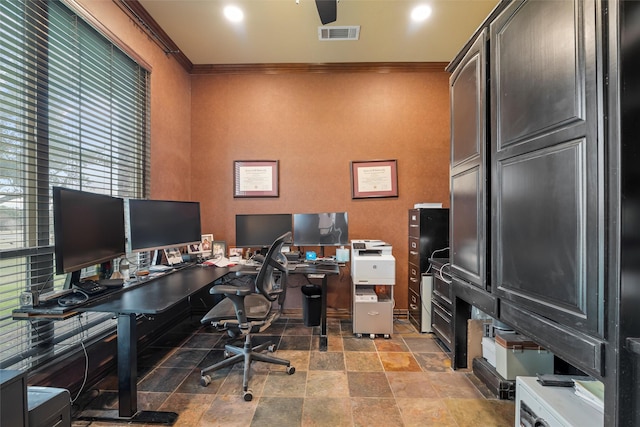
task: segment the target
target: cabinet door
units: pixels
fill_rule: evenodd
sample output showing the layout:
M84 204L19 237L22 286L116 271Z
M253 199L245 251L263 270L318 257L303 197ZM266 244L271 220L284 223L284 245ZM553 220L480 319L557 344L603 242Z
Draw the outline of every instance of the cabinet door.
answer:
M485 54L486 30L481 32L454 71L450 79L451 129L451 166L450 251L451 273L483 289L487 289L486 272L486 248L487 219L486 172L487 168L485 156L486 148L486 118L487 104L485 90L486 58Z
M594 2L590 0L556 1L528 1L512 2L490 26L491 58L492 260L492 279L498 295L547 318L589 333L602 333L598 320L602 312L602 298L603 230L601 209L603 177L599 175L598 100L597 88L596 15Z

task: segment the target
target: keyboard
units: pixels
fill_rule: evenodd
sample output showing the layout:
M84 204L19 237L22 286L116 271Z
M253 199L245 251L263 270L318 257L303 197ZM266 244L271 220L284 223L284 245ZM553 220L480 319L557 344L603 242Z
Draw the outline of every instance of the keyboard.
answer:
M101 285L100 283L93 281L85 281L74 284L74 288L75 288L83 292L89 296L96 295L101 293L108 289L107 286Z

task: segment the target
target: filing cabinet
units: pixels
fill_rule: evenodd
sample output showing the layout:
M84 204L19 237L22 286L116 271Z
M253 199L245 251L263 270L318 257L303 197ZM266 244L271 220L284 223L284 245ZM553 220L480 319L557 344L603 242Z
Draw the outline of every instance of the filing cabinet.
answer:
M448 257L449 231L449 208L422 208L409 210L408 233L408 282L409 319L419 332L431 332L431 316L424 316L423 311L431 312L431 297L430 286L423 286L423 275L429 268L429 259L435 251L439 257Z

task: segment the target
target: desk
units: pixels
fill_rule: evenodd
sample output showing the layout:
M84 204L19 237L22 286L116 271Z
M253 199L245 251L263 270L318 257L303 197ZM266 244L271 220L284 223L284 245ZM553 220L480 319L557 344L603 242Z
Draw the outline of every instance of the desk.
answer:
M117 343L118 393L119 405L117 411L87 411L78 418L92 421L119 420L127 422L173 424L179 415L172 412L137 411L137 314L158 314L163 313L195 293L206 287L233 270L229 268L200 267L194 266L156 278L118 294L109 299L83 305L75 308L76 312L100 312L117 314Z
M148 281L94 302L90 302L73 308L73 312L93 312L116 313L117 320L118 411L85 411L80 415L80 419L96 421L121 421L135 423L152 423L173 424L179 415L172 412L137 411L137 330L136 315L141 314L159 314L165 312L187 298L206 287L212 286L213 282L232 272L248 268L242 266L226 268L193 266ZM327 276L339 274L339 265L319 265L299 266L288 274L305 274L310 280L322 279L322 315L320 339L320 351L327 351L327 321L326 316Z

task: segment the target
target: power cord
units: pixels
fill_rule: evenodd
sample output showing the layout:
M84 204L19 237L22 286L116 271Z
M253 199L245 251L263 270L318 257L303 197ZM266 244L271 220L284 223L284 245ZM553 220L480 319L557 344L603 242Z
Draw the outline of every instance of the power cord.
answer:
M445 251L449 250L451 248L448 246L440 249L438 249L433 251L430 256L429 259L432 259L434 255L434 254ZM429 265L427 269L424 274L427 274L430 270L432 266L430 262Z
M64 307L68 307L77 305L85 302L89 300L89 295L85 292L79 289L74 289L72 294L58 298L58 305ZM84 298L78 298L77 294L81 294Z
M451 284L451 280L446 279L443 275L442 271L445 267L450 266L450 263L448 262L444 264L438 269L436 269L441 280L448 284Z

